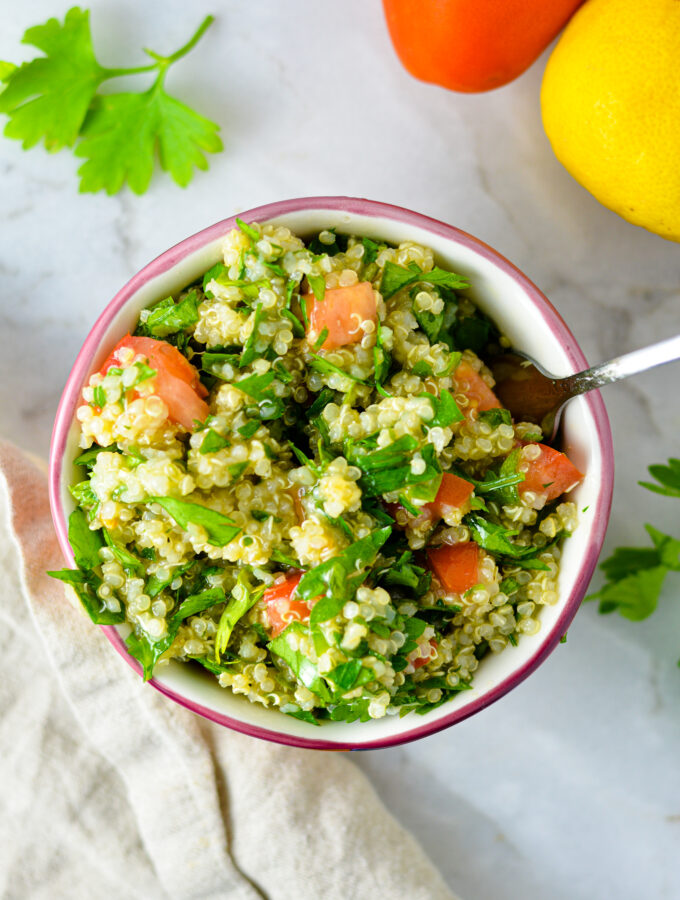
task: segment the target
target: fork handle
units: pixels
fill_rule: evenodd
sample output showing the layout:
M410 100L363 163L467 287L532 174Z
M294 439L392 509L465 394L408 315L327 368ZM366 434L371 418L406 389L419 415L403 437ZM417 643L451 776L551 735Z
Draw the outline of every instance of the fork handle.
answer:
M574 396L670 362L680 360L680 334L665 340L620 356L576 374L560 379L560 384L568 395Z

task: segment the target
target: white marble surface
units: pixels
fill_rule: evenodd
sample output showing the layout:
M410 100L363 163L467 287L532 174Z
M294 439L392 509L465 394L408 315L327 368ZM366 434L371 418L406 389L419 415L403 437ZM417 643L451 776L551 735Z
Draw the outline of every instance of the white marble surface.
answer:
M185 192L159 176L146 196L78 196L74 160L67 152L52 156L0 139L2 215L0 319L4 353L0 375L0 432L30 450L46 455L54 412L64 380L82 340L105 303L138 268L181 238L236 211L285 197L319 194L352 194L400 204L455 224L487 241L523 269L551 297L593 362L680 331L680 247L627 224L597 204L557 163L541 130L538 97L543 59L514 84L488 95L462 96L414 81L399 66L388 42L378 1L350 0L334 4L308 0L217 0L191 10L180 0L91 0L94 38L105 64L139 63L141 46L170 51L183 42L207 11L219 18L196 52L173 71L169 87L221 124L226 148ZM419 836L452 885L466 900L583 900L680 897L680 669L680 580L670 577L659 611L649 621L636 625L583 608L569 633L569 639L534 676L494 707L444 733L402 748L355 755L389 806ZM606 547L641 541L644 521L679 532L677 502L653 496L635 485L648 464L678 453L680 368L676 365L608 389L605 395L615 437L617 468L615 500ZM0 59L30 58L19 42L24 28L65 10L51 0L26 0L6 10L0 37Z

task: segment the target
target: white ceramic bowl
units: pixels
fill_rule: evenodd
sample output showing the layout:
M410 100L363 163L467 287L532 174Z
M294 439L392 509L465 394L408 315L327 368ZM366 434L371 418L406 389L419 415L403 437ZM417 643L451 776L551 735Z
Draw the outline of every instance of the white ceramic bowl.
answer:
M475 675L472 688L425 715L392 716L363 723L325 723L319 728L254 704L219 687L214 678L196 666L173 662L149 683L180 704L220 724L254 736L291 745L323 749L379 748L410 741L448 727L479 711L511 690L545 660L565 633L582 600L598 558L607 525L613 482L613 459L608 418L598 392L571 401L564 416L564 447L585 478L572 495L582 513L577 531L565 543L559 579L559 603L541 610L541 631L496 655L485 658ZM412 240L433 248L438 262L466 276L473 287L471 294L517 348L533 356L550 371L565 375L586 367L586 361L573 335L549 301L518 269L485 244L454 227L401 208L362 199L328 197L291 199L241 213L246 221L283 223L304 238L327 227L393 242ZM50 492L53 515L61 547L70 565L75 565L67 538L67 518L74 506L67 487L80 479L72 461L78 452L75 413L83 383L97 370L120 337L135 327L140 309L187 286L220 259L221 238L236 225L233 217L205 229L165 252L133 277L108 304L88 336L70 374L57 413L50 454ZM112 645L138 671L140 666L126 651L124 640L128 626L102 627Z

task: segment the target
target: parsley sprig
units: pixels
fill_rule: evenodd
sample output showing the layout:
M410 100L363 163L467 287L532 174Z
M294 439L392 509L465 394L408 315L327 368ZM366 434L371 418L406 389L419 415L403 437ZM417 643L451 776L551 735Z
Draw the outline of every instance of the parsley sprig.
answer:
M213 16L207 16L189 41L172 54L165 56L148 49L144 51L153 60L152 64L128 68L108 68L101 66L95 57L89 22L89 11L74 7L66 13L63 23L53 18L24 32L23 42L41 50L45 54L19 66L0 62L0 75L5 84L0 94L0 111L10 117L4 131L6 136L21 141L25 150L42 142L50 153L76 145L74 154L86 160L79 169L81 193L104 190L109 194L116 194L126 182L135 193L142 194L147 190L153 171L157 152L161 166L182 188L192 180L194 168L208 169L205 153L219 152L222 148L218 126L168 94L164 86L168 69L193 49L213 21ZM106 81L119 76L156 73L151 87L140 93L98 94L98 88Z
M606 614L615 612L632 621L640 621L651 615L657 607L660 594L667 574L672 571L680 571L680 540L664 533L646 523L645 528L652 542L652 547L617 547L613 554L602 562L599 567L604 573L606 582L599 590L587 596L585 600L599 600L599 613ZM668 466L654 465L649 467L649 472L659 485L649 482L638 482L647 489L671 497L680 497L680 460L669 459Z

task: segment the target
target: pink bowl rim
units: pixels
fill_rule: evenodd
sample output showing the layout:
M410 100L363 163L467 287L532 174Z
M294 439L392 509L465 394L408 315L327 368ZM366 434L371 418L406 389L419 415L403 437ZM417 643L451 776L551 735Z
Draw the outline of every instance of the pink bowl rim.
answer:
M592 392L584 396L596 426L596 448L601 456L602 478L593 515L590 543L569 596L547 639L527 661L473 703L435 721L405 730L396 735L375 740L344 742L291 735L240 721L188 699L155 679L148 683L178 704L213 722L250 736L286 745L319 750L365 750L392 747L431 735L464 720L492 704L518 685L542 664L559 643L578 610L595 568L607 527L613 490L614 462L611 431L606 410L599 392ZM166 272L187 256L199 250L235 226L237 216L232 216L204 229L180 242L160 255L133 276L105 307L85 340L67 380L57 411L52 435L49 462L49 493L53 519L61 550L71 566L75 565L67 535L67 521L60 492L66 445L82 384L111 321L134 294L150 280ZM571 331L550 301L517 267L481 240L449 224L402 207L362 198L323 196L284 200L251 209L239 214L249 220L264 221L300 211L328 210L373 218L386 218L398 223L418 227L463 246L494 264L522 288L565 351L575 371L587 367L587 361ZM123 639L114 626L100 626L113 646L132 668L141 674L141 666L127 652Z

